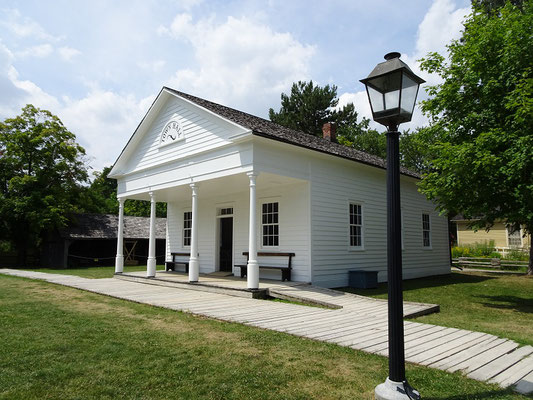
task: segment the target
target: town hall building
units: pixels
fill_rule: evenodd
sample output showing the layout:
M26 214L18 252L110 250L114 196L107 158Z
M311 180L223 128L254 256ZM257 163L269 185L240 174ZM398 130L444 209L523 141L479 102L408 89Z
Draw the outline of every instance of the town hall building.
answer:
M117 180L120 208L116 273L123 272L122 240L123 208L125 198L152 201L152 225L147 267L147 277L156 276L155 241L155 202L167 202L166 259L172 261L181 254L191 282L202 281L200 274L222 271L246 277L250 290L258 288L259 278L286 279L328 287L347 286L350 270L378 271L378 281L386 281L387 260L386 243L386 164L382 159L336 143L334 125L324 125L324 137L318 137L284 127L264 119L168 88L164 87L122 151L109 176ZM448 220L436 213L434 205L417 191L418 173L401 168L401 202L403 279L450 273ZM264 264L281 269L258 268ZM290 266L289 276L283 270Z

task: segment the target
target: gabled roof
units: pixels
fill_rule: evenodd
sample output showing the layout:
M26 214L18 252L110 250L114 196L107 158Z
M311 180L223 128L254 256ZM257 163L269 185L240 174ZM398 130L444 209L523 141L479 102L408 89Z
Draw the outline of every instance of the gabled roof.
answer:
M228 107L167 87L163 87L167 91L192 102L226 119L251 130L254 135L263 137L309 149L351 160L384 169L386 168L386 161L376 156L309 134L291 129L265 119ZM420 174L402 167L401 168L401 174L420 179Z
M116 239L118 230L118 216L110 214L78 214L74 216L74 222L59 230L61 238L74 240L81 239ZM146 217L124 216L124 239L149 239L150 219ZM156 239L166 239L166 218L156 218Z

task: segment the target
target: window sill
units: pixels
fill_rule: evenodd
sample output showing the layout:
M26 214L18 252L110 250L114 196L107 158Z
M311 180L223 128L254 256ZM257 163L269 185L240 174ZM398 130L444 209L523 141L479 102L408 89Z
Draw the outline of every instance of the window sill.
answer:
M350 252L361 252L365 251L365 248L363 247L349 247L348 250Z

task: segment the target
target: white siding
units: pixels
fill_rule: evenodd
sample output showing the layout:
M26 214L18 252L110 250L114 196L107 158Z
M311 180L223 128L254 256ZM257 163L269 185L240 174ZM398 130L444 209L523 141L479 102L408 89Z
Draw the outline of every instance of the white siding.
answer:
M149 126L133 149L124 169L128 173L149 168L172 161L215 149L231 143L230 136L243 132L243 129L233 125L213 116L207 112L186 102L181 99L171 96L166 102L157 116ZM160 134L164 126L175 114L182 125L185 140L170 144L163 147L159 147Z
M341 160L318 159L312 164L311 180L312 246L313 273L312 280L314 284L330 287L346 286L348 282L348 270L362 269L379 271L378 280L386 281L386 182L385 171L360 164ZM447 221L436 213L433 206L417 191L416 180L401 176L401 196L404 228L403 273L404 278L411 278L423 276L450 273L448 250ZM364 237L363 250L350 250L348 241L349 205L350 201L362 204L364 217L363 232ZM432 248L428 250L422 247L422 212L429 213L431 217Z
M257 235L258 251L294 252L292 277L294 281L310 282L310 276L309 225L308 190L306 182L292 185L284 185L274 188L262 188L258 184L257 191L257 202L258 224ZM249 200L249 194L247 186L243 191L228 195L206 198L202 198L202 190L208 183L198 189L199 209L199 233L200 273L207 273L217 271L217 208L233 207L234 247L234 264L246 264L246 257L241 254L248 250ZM260 235L261 227L261 203L278 200L280 209L280 246L275 248L262 248ZM167 219L170 238L167 247L167 252L189 252L188 248L183 248L183 213L191 208L191 200L179 200L168 203ZM260 278L280 279L280 271L260 270ZM287 258L273 258L258 259L267 265L286 264ZM239 276L240 268L234 268L234 273Z

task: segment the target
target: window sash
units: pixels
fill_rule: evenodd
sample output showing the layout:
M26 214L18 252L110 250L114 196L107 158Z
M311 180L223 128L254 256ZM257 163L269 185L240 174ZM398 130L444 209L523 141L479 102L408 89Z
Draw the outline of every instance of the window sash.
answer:
M262 203L262 247L274 247L279 246L279 202L273 202L271 203Z
M426 247L431 247L431 229L430 218L429 214L422 214L422 226L423 242L423 246Z
M515 225L507 228L508 238L508 246L511 247L521 247L522 245L522 238L520 226Z
M349 239L351 247L362 247L363 241L363 232L362 228L363 226L362 205L355 203L349 203Z
M192 212L184 212L183 223L183 246L188 247L191 245L192 220Z

